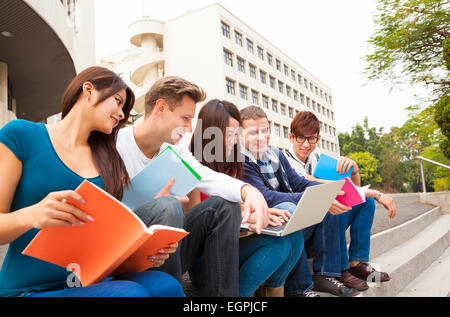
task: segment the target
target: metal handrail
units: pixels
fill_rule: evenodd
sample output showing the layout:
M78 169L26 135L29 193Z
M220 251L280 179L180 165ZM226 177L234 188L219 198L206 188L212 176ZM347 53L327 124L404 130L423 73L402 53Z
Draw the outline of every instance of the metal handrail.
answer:
M416 157L420 160L421 177L422 181L423 192L426 193L425 178L424 176L423 161L425 161L438 166L443 167L447 169L450 169L450 166L445 165L441 163L436 162L432 160L419 156Z

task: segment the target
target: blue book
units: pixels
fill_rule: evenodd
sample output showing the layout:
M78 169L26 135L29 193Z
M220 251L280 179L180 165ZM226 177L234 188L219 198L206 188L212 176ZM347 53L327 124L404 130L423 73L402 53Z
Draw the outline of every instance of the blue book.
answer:
M131 183L124 191L122 202L133 211L153 199L167 183L172 178L176 179L174 184L170 190L170 194L177 196L185 196L194 189L201 179L201 178L181 157L170 145L151 161L144 169L131 179Z
M350 177L353 170L352 166L347 173L343 174L339 174L336 170L338 160L332 157L322 153L320 154L318 162L313 173L314 177L326 180L340 180L345 178Z

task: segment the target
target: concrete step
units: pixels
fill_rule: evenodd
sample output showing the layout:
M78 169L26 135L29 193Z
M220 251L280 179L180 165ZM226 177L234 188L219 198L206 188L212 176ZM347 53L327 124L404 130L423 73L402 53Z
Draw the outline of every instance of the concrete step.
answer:
M365 297L392 297L398 294L417 277L430 267L433 262L441 256L450 244L450 215L442 215L422 231L415 234L408 240L376 257L371 259L370 263L376 270L387 272L391 278L390 282L378 283L369 283L370 289L361 293Z
M441 216L440 212L441 208L439 207L435 207L419 216L384 231L371 235L370 256L370 260L405 242L410 239L429 226Z
M399 297L446 297L450 296L450 246L444 252L436 261L431 264L432 265L416 278L397 295Z

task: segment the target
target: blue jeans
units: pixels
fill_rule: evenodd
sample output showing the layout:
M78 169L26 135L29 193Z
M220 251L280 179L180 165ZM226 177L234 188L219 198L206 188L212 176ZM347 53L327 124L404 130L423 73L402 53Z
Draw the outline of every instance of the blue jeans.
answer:
M339 225L338 216L327 213L323 220L319 223L301 230L304 238L305 247L310 247L314 250L313 269L314 275L318 275L339 277L341 276L340 263L341 265L340 254ZM287 278L285 286L285 293L291 295L300 294L313 287L313 280L305 250L303 250L299 260ZM295 209L296 205L292 203L284 203L275 208L285 209L292 213Z
M244 297L251 297L258 287L265 282L265 286L272 287L276 287L283 286L289 273L297 262L303 249L303 235L299 231L283 237L277 237L266 235L260 235L256 234L240 239L239 248L239 296Z
M20 295L23 297L185 297L182 287L173 277L166 273L154 271L146 271L144 272L126 274L112 279L109 278L99 283L84 287L67 288L56 290L36 292L27 292Z
M370 245L371 230L373 222L375 209L375 200L369 196L364 203L353 207L350 211L339 215L340 236L341 256L341 270L344 271L349 269L349 261L369 261ZM350 245L347 253L346 231L350 226Z
M200 272L199 271L202 290L202 296L223 297L232 297L238 296L239 288L238 243L241 218L241 209L239 203L232 203L219 197L210 197L194 207L186 215L179 201L172 197L164 197L153 200L135 212L148 226L152 224L162 224L184 228L190 234L180 241L177 251L166 260L164 265L156 269L171 274L181 283L183 273L191 269L198 259L202 258L204 263Z

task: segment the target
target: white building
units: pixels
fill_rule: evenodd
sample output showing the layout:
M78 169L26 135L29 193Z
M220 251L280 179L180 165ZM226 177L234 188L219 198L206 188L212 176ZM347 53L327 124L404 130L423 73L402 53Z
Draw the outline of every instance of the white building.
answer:
M75 75L86 67L95 65L94 3L90 0L0 0L0 127L12 119L21 118L32 121L43 121L61 111L61 99L66 87Z
M148 19L138 20L129 26L130 40L137 48L121 52L101 59L100 64L111 68L122 76L133 88L137 97L135 111L140 114L144 108L144 95L153 82L159 77L174 75L184 78L197 84L207 92L207 100L215 98L229 100L241 109L249 105L258 105L265 110L270 120L272 137L271 145L284 149L290 146L288 138L290 123L296 112L303 110L313 111L321 122L322 143L318 145L322 151L333 156L339 156L339 149L331 89L324 83L288 56L232 13L217 3L192 11L165 22Z

